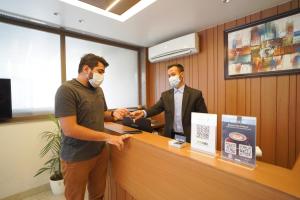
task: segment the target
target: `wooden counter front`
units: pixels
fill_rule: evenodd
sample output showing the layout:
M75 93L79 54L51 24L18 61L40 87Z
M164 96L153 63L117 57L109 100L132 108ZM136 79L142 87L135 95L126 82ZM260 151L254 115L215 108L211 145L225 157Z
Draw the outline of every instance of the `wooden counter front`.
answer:
M192 151L189 145L181 149L168 146L169 137L167 138L144 132L141 134L136 134L125 144L125 149L121 152L115 148L111 148L111 171L113 179L127 192L133 197L138 200L173 200L220 199L224 200L241 199L249 200L258 199L272 200L276 199L300 199L300 158L296 163L293 169L291 170L257 161L257 165L255 169L250 169L221 159L219 155L212 157L205 154ZM113 123L105 123L105 128L111 131L120 133L131 128Z

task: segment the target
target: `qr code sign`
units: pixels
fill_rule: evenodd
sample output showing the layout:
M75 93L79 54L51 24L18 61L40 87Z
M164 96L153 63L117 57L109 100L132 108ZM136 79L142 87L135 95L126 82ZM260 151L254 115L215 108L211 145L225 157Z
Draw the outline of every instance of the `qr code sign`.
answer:
M197 138L204 140L209 140L209 126L208 126L197 124Z
M239 144L239 155L243 157L250 158L252 158L252 146L247 145Z
M225 151L226 153L236 155L236 143L229 142L225 141Z

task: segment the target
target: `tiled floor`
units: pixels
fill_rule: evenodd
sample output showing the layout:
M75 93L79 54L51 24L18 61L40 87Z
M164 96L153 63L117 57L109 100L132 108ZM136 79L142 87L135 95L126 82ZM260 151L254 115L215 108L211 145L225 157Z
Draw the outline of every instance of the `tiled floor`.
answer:
M53 195L51 191L50 190L48 191L42 192L37 194L33 196L22 199L23 200L65 200L64 195ZM88 200L87 194L86 192L85 199L86 200Z
M25 198L22 200L62 200L66 199L64 197L64 195L53 195L51 191L44 191L46 192L42 192L30 197Z

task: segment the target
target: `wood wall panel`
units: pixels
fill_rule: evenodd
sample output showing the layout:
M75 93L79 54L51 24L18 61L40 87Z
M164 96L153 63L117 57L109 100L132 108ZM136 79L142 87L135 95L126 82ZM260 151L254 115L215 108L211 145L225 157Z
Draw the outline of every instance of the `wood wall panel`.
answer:
M198 55L199 60L198 61L199 68L198 71L199 79L198 77L198 82L199 88L203 88L201 89L202 91L203 97L205 97L206 102L207 100L207 78L207 67L208 69L207 62L207 35L206 31L202 31L199 35L200 47L200 51Z
M296 159L296 110L297 104L296 100L297 94L295 91L297 91L297 77L296 75L292 75L289 79L290 83L289 84L289 104L288 129L289 130L288 135L288 160L288 167L291 168Z
M218 72L218 58L217 60L218 56L218 27L214 27L214 73L213 71L214 75L214 85L215 87L214 92L215 90L214 97L214 108L213 113L217 113L218 107L218 103L217 99L218 95L218 77L216 77L216 75Z
M185 74L188 76L185 76L185 79L186 83L190 85L190 78L191 80L190 75L190 66L191 68L189 56L187 56L185 57L180 59L181 61L182 59L185 67L186 65L185 70ZM178 62L179 61L175 62L178 63Z
M207 67L208 65L207 74L207 100L206 105L207 103L208 112L213 112L214 110L214 68L214 57L215 59L214 52L214 30L215 29L211 28L207 30Z
M202 31L199 35L200 46L200 50L198 62L199 68L198 73L200 78L198 78L199 89L200 88L202 88L202 93L205 98L205 102L207 102L207 64L207 56L206 50L207 52L207 47L206 43L207 43L206 31Z
M193 59L192 58L193 54L192 56L188 56L188 58L186 59L188 59L190 64L189 65L189 76L188 74L189 78L189 83L191 84L188 84L192 87L194 87L193 84Z
M217 149L220 150L221 148L221 139L220 141L221 135L221 115L225 113L225 100L226 100L225 96L226 92L225 90L224 69L224 32L224 25L218 25L218 38L217 36L218 44L218 55L217 60L218 70L216 74L218 82L218 89L217 104L218 104L217 111L218 116L217 131L218 129L217 136L218 140L217 141Z
M245 115L250 116L251 114L251 80L250 78L246 78L245 80L246 84L245 82L246 85L245 92Z
M300 75L297 75L297 81L296 85L297 84L296 88L297 94L296 101L297 99L296 108L296 157L299 154L300 150Z
M153 105L155 102L155 95L152 94L155 94L155 66L154 68L152 64L151 68L148 62L147 64L146 67L146 90L147 98L146 96L147 101L147 105Z
M246 114L246 80L244 79L239 79L237 82L237 109L236 114L245 116Z
M192 86L196 88L197 88L199 87L198 82L198 57L197 55L193 55L192 58L193 66L193 70L192 68L193 73L191 77L192 77Z
M161 65L157 64L149 64L148 68L156 68L146 71L154 74L151 80L157 84L147 82L147 86L153 87L169 89L167 78L162 79L168 75L163 73L162 67L174 63L182 63L185 67L185 78L187 85L201 90L206 103L208 107L209 113L218 113L218 134L217 149L220 150L221 146L220 140L221 136L221 114L232 114L254 116L257 118L257 144L263 151L263 161L279 165L285 167L292 167L296 157L300 151L300 75L292 75L250 78L229 80L224 80L224 30L252 22L282 13L299 7L299 0L293 0L284 4L223 24L199 32L200 42L200 50L199 54L171 60ZM148 97L147 105L150 106L154 104L153 99L158 99L160 94L154 92L155 88L151 88L147 94L156 97ZM163 86L159 84L164 81ZM158 68L161 73L157 73Z
M165 81L166 90L170 89L169 81L169 77L167 75ZM171 61L167 61L166 64L166 70L167 72L167 67L171 64L173 63Z
M157 102L160 96L159 89L159 84L160 76L159 69L160 71L159 67L159 63L156 63L155 66L155 77L154 81L155 85L155 102Z
M160 77L159 80L159 91L160 95L166 88L165 87L165 83L166 75L165 77L166 71L166 67L164 62L160 62L162 63L159 63L159 73Z
M261 129L260 140L261 138L260 146L263 152L263 154L262 159L267 162L274 164L275 164L275 155L276 133L276 78L272 77L264 77L261 81L261 121L262 121L261 125Z
M277 98L276 96L277 102L277 106L276 110L277 116L277 122L276 120L277 127L276 134L277 132L276 139L276 158L277 164L281 166L288 167L288 149L289 151L288 142L289 137L288 131L289 121L288 123L289 117L289 76L282 76L277 78Z
M257 118L257 123L256 138L257 146L261 146L261 142L260 144L261 138L261 134L260 136L261 130L261 95L261 85L260 78L254 78L250 80L250 116L253 116Z

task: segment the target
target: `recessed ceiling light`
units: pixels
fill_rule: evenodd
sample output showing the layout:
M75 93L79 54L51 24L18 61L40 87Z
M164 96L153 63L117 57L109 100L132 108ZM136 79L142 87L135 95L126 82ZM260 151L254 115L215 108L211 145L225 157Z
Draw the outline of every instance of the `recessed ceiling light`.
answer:
M78 22L80 23L84 23L86 21L83 19L79 19Z
M78 0L59 0L61 1L78 7L95 13L114 19L119 21L124 22L125 21L139 12L156 1L157 0L141 0L125 12L121 15L118 15L91 5Z
M113 3L108 6L108 7L104 10L109 11L121 1L119 0L115 0Z
M60 14L58 12L54 12L53 15L58 16Z
M228 3L232 0L222 0L223 3Z

